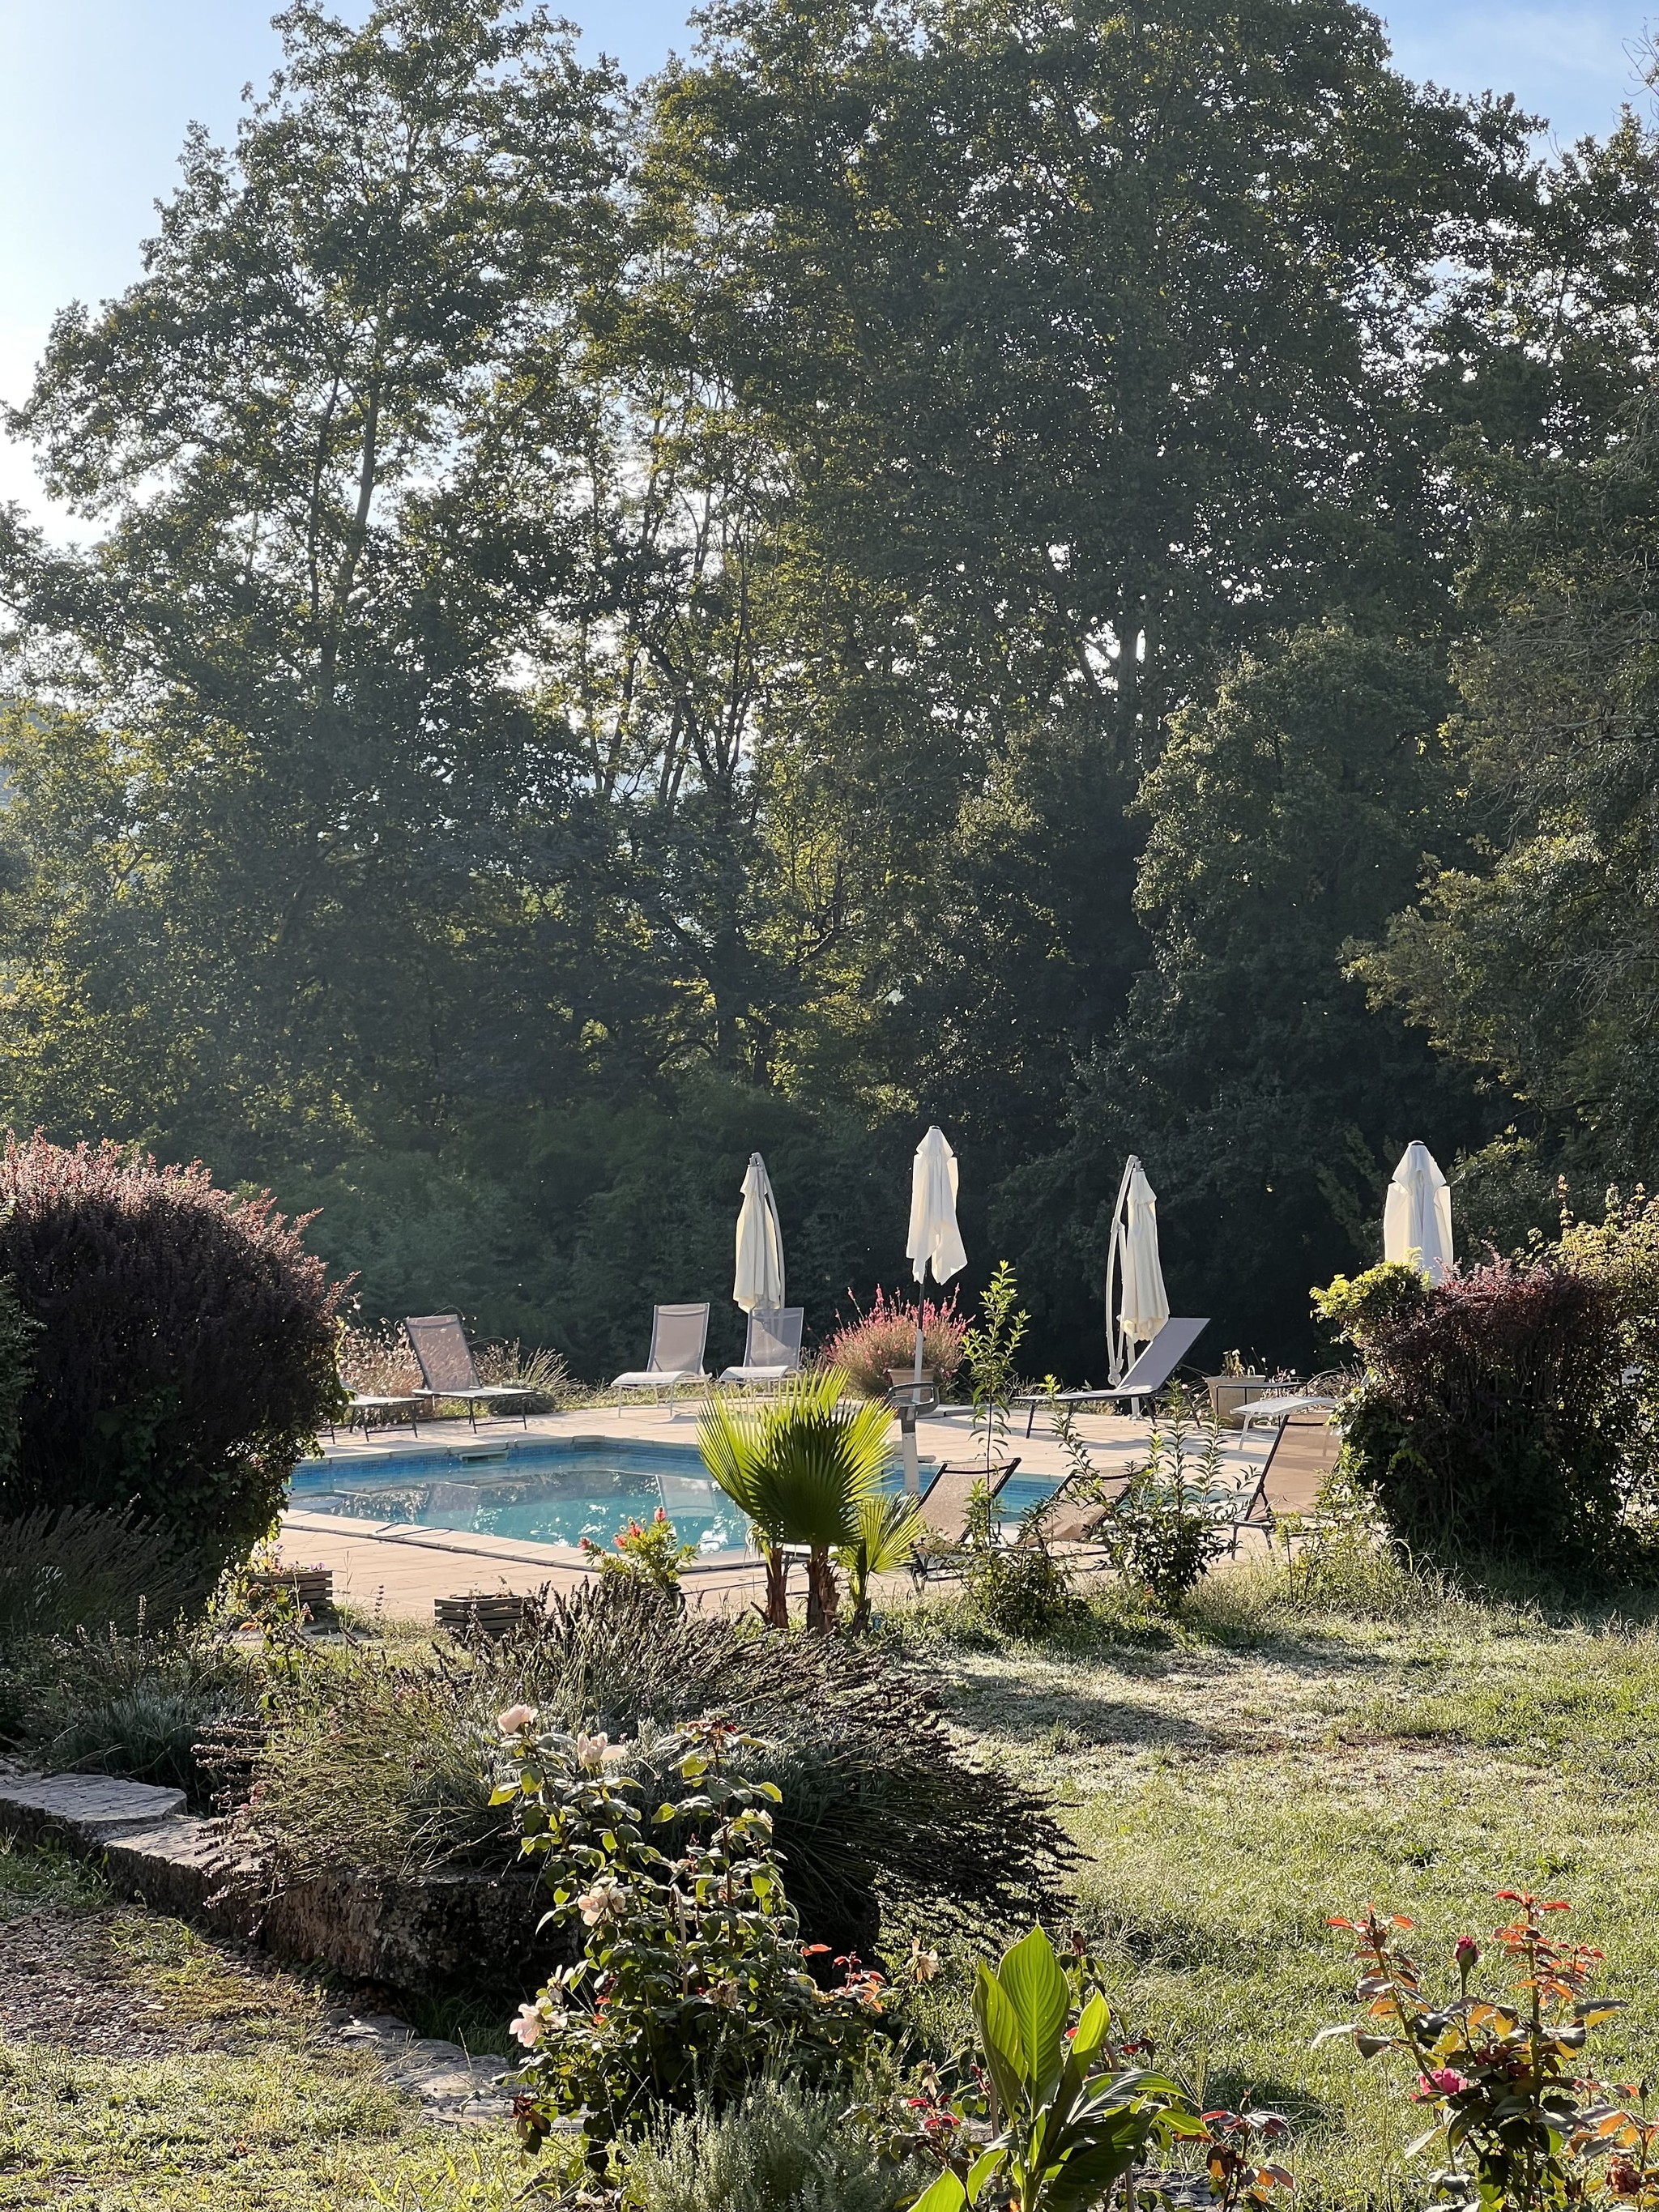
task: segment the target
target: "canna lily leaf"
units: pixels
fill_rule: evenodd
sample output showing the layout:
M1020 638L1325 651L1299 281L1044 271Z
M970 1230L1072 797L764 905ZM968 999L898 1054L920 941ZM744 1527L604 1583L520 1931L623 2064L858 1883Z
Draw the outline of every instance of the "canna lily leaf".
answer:
M970 2200L975 2202L985 2185L1004 2168L1007 2161L1006 2148L993 2146L981 2153L972 2163L968 2178L968 2194Z
M909 2212L962 2212L972 2202L960 2178L951 2170L945 2169L922 2196L914 2201Z
M1059 2079L1065 2057L1064 2033L1070 2014L1070 1989L1046 1931L1038 1925L1006 1953L995 1978L1016 2019L1021 2069L1035 2100L1048 2097Z
M1027 2102L1027 2085L1022 2063L1020 2023L1000 1983L982 1962L977 1968L973 1999L975 2023L995 2089L1005 2115L1018 2113Z

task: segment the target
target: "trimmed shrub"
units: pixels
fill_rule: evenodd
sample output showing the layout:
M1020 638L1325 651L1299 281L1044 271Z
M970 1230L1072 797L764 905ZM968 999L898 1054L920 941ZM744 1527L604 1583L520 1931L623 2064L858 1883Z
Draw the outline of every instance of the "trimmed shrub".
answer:
M0 1269L13 1277L22 1312L37 1323L32 1382L21 1395L16 1462L0 1475L0 1516L70 1504L138 1512L177 1533L212 1577L228 1560L244 1557L277 1515L289 1473L341 1401L335 1356L340 1289L302 1243L303 1222L289 1222L265 1197L244 1199L216 1188L204 1166L161 1168L109 1146L63 1149L38 1136L22 1144L9 1137L0 1169Z
M890 1300L878 1285L867 1313L854 1305L854 1319L842 1322L823 1347L825 1363L845 1370L855 1388L869 1397L884 1396L890 1387L889 1370L913 1365L918 1308L896 1293ZM921 1300L920 1308L923 1334L924 1365L933 1372L941 1396L955 1380L963 1363L968 1322L958 1314L954 1291L944 1301Z
M1625 1506L1650 1478L1655 1445L1640 1370L1655 1366L1652 1322L1644 1347L1632 1346L1631 1316L1614 1284L1553 1250L1469 1270L1433 1286L1413 1267L1387 1264L1315 1295L1317 1311L1364 1356L1365 1375L1346 1407L1346 1462L1355 1477L1375 1494L1393 1530L1418 1553L1444 1561L1505 1558L1540 1566L1576 1568L1614 1559L1626 1540Z

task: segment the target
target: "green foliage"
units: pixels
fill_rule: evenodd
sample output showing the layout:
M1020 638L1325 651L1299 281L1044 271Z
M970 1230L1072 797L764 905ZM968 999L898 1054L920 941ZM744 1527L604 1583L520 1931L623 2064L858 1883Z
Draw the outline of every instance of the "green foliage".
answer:
M1395 1329L1418 1321L1430 1300L1430 1285L1421 1268L1410 1263L1385 1261L1352 1279L1340 1275L1324 1287L1312 1291L1313 1309L1318 1320L1363 1354L1386 1343Z
M258 1671L249 1654L238 1650L220 1626L153 1632L141 1621L137 1632L125 1635L115 1628L59 1636L28 1651L22 1663L21 1715L16 1739L32 1765L42 1771L99 1771L182 1789L195 1810L214 1810L212 1772L198 1756L198 1748L227 1723L250 1715L258 1702Z
M1659 417L1650 390L1621 376L1622 357L1651 321L1651 303L1608 302L1631 272L1652 267L1658 240L1651 191L1659 141L1632 117L1602 147L1583 146L1564 163L1551 278L1538 259L1492 321L1518 313L1540 330L1545 294L1571 264L1585 301L1540 374L1559 380L1557 435L1509 444L1496 420L1480 425L1457 449L1473 526L1473 560L1465 586L1467 639L1456 672L1467 712L1455 726L1456 766L1478 848L1464 860L1444 854L1425 888L1357 965L1376 997L1400 1009L1446 1054L1525 1105L1521 1127L1547 1183L1558 1166L1589 1190L1647 1174L1659 1125L1659 1078L1640 981L1655 943L1651 902L1638 892L1653 861L1655 674L1645 644L1656 603L1649 551L1659 510ZM1532 1180L1524 1153L1508 1161L1511 1182Z
M972 2006L981 2051L993 2086L1000 2130L963 2176L949 2167L916 2203L915 2212L962 2212L964 2207L1000 2202L1005 2190L1024 2212L1082 2212L1103 2200L1151 2147L1203 2133L1189 2094L1174 2078L1128 2064L1110 2040L1111 2018L1104 1995L1096 1990L1073 2022L1072 1986L1044 1930L1037 1926L1005 1954L999 1967L977 1966Z
M82 1503L115 1510L128 1504L171 1531L177 1547L196 1553L210 1584L228 1562L244 1559L276 1517L292 1468L343 1401L336 1363L339 1285L331 1284L298 1225L275 1211L269 1195L239 1195L216 1187L204 1167L163 1168L110 1144L70 1149L8 1136L0 1164L0 1252L24 1308L36 1322L30 1382L20 1402L20 1445L9 1470L0 1467L0 1512Z
M1028 1909L1066 1861L1066 1844L1043 1793L999 1770L971 1765L939 1723L927 1680L866 1641L763 1633L752 1623L672 1607L636 1578L613 1577L569 1599L553 1599L544 1624L455 1660L281 1641L264 1686L261 1727L247 1753L245 1825L295 1878L352 1863L394 1875L455 1863L500 1867L507 1849L480 1745L493 1744L495 1715L516 1701L533 1702L548 1726L642 1743L712 1714L724 1715L771 1745L757 1775L785 1791L776 1828L795 1906L811 1936L842 1950L873 1948L884 1907L977 1923Z
M524 1854L540 1862L554 1924L582 1929L582 1958L556 1973L520 2014L512 2031L527 2052L514 2078L520 2140L534 2151L558 2121L580 2119L595 2160L653 2105L704 2096L724 2105L772 2061L803 2075L831 2071L853 2056L881 2010L880 1976L849 1974L844 1988L822 1992L811 1977L771 1837L777 1785L744 1778L740 1755L762 1747L723 1723L699 1723L654 1747L678 1787L649 1817L672 1852L647 1841L639 1780L613 1770L607 1736L539 1730L535 1709L520 1704L499 1716L509 1767L491 1802L514 1806Z
M844 2097L810 2089L785 2073L769 2077L720 2111L706 2100L624 2153L623 2200L632 2212L892 2212L915 2195L920 2174L883 2159L848 2123Z
M94 1636L109 1628L124 1636L135 1634L146 1622L157 1631L168 1628L181 1613L201 1604L207 1589L198 1563L180 1556L174 1532L144 1521L130 1510L107 1511L84 1504L55 1510L44 1506L20 1518L0 1522L0 1647L85 1631Z
M1464 1080L1439 1067L1426 1045L1376 1018L1340 968L1345 946L1376 931L1415 892L1425 851L1444 851L1455 799L1438 729L1453 701L1435 656L1330 623L1266 641L1222 672L1215 697L1181 710L1138 800L1147 833L1134 894L1150 945L1121 1026L1095 1040L1073 1091L1064 1143L1020 1170L999 1195L993 1225L1027 1282L1064 1277L1077 1306L1096 1311L1114 1193L1126 1154L1139 1153L1158 1194L1164 1267L1183 1311L1212 1316L1212 1341L1277 1346L1279 1357L1311 1355L1304 1303L1310 1249L1363 1264L1375 1256L1384 1192L1407 1125L1433 1131L1442 1150L1486 1133Z
M1304 1285L1371 1259L1380 1191L1406 1128L1487 1160L1486 1226L1531 1222L1557 1168L1627 1182L1650 1164L1659 1087L1643 1000L1650 805L1652 408L1637 409L1654 342L1655 137L1631 118L1604 143L1537 159L1528 118L1409 84L1352 0L1176 2L1155 20L975 0L902 0L876 12L728 0L690 58L635 99L544 12L507 0L379 0L349 25L308 3L283 13L283 74L224 149L194 133L139 282L98 310L66 309L13 427L89 527L76 549L3 522L0 1109L16 1127L142 1145L325 1210L319 1246L375 1320L447 1304L595 1379L637 1362L647 1306L719 1283L743 1159L763 1146L785 1212L793 1284L819 1337L897 1258L893 1206L921 1113L961 1133L968 1248L1012 1255L1044 1364L1097 1373L1103 1214L1132 1148L1159 1185L1170 1278L1226 1340L1302 1350ZM143 1396L112 1412L118 1473L162 1417Z
M1659 2189L1659 2123L1642 2110L1632 2087L1611 2087L1585 2072L1587 2033L1621 2010L1619 2002L1590 1993L1603 1957L1599 1949L1554 1938L1542 1916L1568 1909L1561 1900L1541 1901L1526 1890L1498 1893L1516 1910L1492 1939L1513 1976L1509 1994L1491 1998L1471 1993L1471 1982L1481 1953L1473 1936L1461 1936L1453 1953L1459 1993L1443 2002L1425 1997L1419 1966L1403 1948L1411 1920L1367 1908L1362 1917L1332 1923L1355 1935L1364 2011L1358 2023L1323 2031L1324 2036L1351 2037L1363 2058L1395 2051L1417 2073L1413 2098L1434 2116L1407 2155L1438 2148L1449 2162L1432 2179L1437 2203L1490 2212L1563 2212L1566 2206L1649 2202Z
M21 1431L22 1409L35 1372L37 1345L42 1324L23 1309L15 1280L0 1277L0 1494L16 1481Z
M1142 1589L1164 1613L1173 1612L1195 1589L1230 1541L1224 1525L1238 1512L1243 1500L1223 1479L1224 1433L1206 1407L1201 1413L1186 1389L1173 1385L1154 1411L1146 1460L1131 1466L1127 1482L1100 1476L1078 1429L1074 1410L1060 1401L1053 1378L1048 1379L1049 1424L1068 1461L1070 1477L1065 1497L1073 1504L1098 1504L1102 1510L1090 1540L1105 1549L1115 1572Z
M860 1544L861 1510L881 1492L891 1419L884 1404L846 1402L847 1376L833 1364L790 1378L774 1399L755 1407L714 1397L699 1417L699 1442L705 1466L713 1480L746 1516L768 1564L768 1625L781 1629L788 1626L783 1547L803 1546L809 1549L808 1626L827 1630L836 1620L839 1596L830 1555Z
M975 1483L966 1508L964 1540L958 1553L969 1615L998 1634L1021 1639L1038 1639L1055 1632L1077 1613L1078 1603L1064 1566L1049 1549L1045 1531L1050 1504L1042 1501L1020 1522L1016 1540L1011 1544L1005 1538L999 1504L986 1484Z
M848 1627L855 1633L867 1626L871 1620L872 1577L898 1571L908 1564L923 1543L927 1526L918 1499L905 1493L883 1493L864 1497L856 1507L856 1540L836 1553L838 1562L848 1572L849 1594L854 1604Z
M1019 1380L1015 1358L1026 1333L1030 1316L1022 1309L1017 1311L1018 1284L1011 1264L1000 1261L981 1298L981 1320L968 1327L963 1338L963 1353L969 1377L975 1434L984 1435L987 1475L1005 1458L1010 1405Z
M238 1832L288 1878L300 1881L348 1867L398 1879L456 1864L501 1864L509 1856L503 1821L489 1806L493 1778L481 1746L490 1696L466 1674L435 1660L414 1662L362 1647L325 1655L277 1631L263 1687L257 1729L232 1735L222 1750L235 1789Z
M1373 1492L1394 1532L1415 1551L1448 1565L1512 1558L1571 1574L1629 1561L1634 1547L1624 1512L1633 1498L1646 1498L1655 1477L1656 1443L1650 1376L1659 1357L1659 1308L1633 1313L1617 1271L1584 1272L1558 1248L1460 1273L1433 1286L1405 1268L1383 1267L1319 1295L1320 1308L1365 1358L1364 1378L1345 1407L1345 1457L1355 1478Z

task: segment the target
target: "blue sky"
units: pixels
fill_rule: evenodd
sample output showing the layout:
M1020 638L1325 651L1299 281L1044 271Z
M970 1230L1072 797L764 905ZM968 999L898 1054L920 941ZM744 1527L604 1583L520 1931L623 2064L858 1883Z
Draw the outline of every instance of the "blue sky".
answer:
M242 85L265 80L278 55L269 22L274 0L0 0L0 398L21 397L54 307L74 297L96 301L122 289L138 273L137 245L153 226L152 202L169 191L185 123L198 118L222 137L233 130ZM1400 67L1460 90L1512 90L1563 139L1603 130L1640 87L1631 57L1648 20L1639 7L1596 0L1402 0L1383 11ZM612 52L631 76L649 71L672 46L687 46L684 9L662 0L608 0L587 11L568 0L564 10L588 27L587 45ZM0 495L40 504L27 457L0 442ZM361 15L364 0L343 0L341 13Z

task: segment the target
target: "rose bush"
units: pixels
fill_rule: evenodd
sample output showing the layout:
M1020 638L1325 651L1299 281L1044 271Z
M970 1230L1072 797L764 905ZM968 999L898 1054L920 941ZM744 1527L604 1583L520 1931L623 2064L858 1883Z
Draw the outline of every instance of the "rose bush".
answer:
M647 1840L636 1779L619 1771L623 1751L600 1732L538 1730L536 1710L519 1704L499 1717L507 1770L493 1802L515 1808L524 1855L541 1860L555 1923L581 1928L582 1957L558 1971L518 2016L512 2031L526 2055L514 2079L520 2138L533 2151L559 2119L579 2119L598 2161L611 2142L656 2104L689 2104L698 2092L717 2105L739 2092L769 2060L806 2076L832 2069L860 2047L883 2014L882 1978L849 1961L842 1984L826 1992L815 1981L772 1844L771 1807L781 1800L776 1785L734 1772L733 1757L759 1747L720 1722L701 1722L653 1746L653 1762L677 1773L681 1794L658 1805L651 1823L669 1849Z

